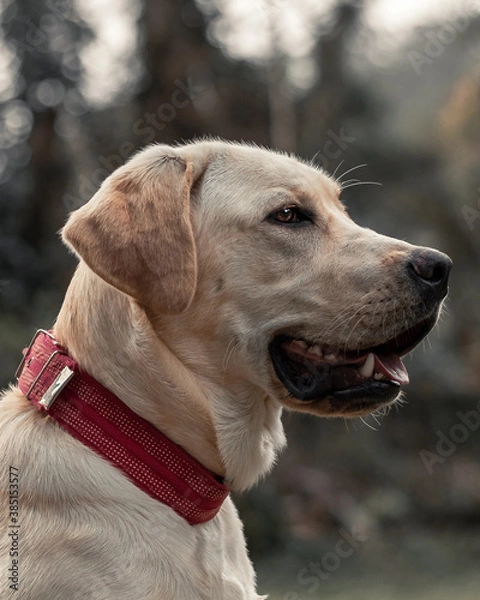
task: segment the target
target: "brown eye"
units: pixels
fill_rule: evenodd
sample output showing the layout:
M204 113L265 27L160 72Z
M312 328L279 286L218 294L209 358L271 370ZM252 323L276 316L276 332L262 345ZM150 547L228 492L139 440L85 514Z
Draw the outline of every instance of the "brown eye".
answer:
M270 215L270 219L277 223L282 224L298 224L304 222L310 221L310 218L305 214L296 206L288 206L275 211Z

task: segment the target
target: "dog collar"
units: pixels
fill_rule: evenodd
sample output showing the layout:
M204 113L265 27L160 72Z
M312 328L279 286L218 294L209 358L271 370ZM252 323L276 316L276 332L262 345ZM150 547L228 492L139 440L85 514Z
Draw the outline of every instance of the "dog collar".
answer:
M207 522L216 515L229 492L228 488L217 480L213 474L194 458L133 411L92 377L81 370L78 365L59 344L50 332L38 329L28 348L23 351L24 357L16 373L20 390L39 410L47 414L69 433L125 473L134 484L152 497L169 506L191 525Z

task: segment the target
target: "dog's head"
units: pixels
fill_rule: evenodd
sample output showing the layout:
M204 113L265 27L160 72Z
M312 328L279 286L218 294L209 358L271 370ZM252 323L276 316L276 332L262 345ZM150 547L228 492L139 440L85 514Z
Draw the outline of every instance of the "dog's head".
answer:
M64 239L96 274L144 308L155 330L193 371L202 364L202 376L226 387L253 386L288 408L327 416L364 414L394 401L409 378L401 358L424 338L436 322L446 292L451 261L445 254L380 235L353 223L339 199L341 188L323 172L291 157L253 147L211 141L175 148L155 145L141 152L107 179L93 200L72 215L64 230Z

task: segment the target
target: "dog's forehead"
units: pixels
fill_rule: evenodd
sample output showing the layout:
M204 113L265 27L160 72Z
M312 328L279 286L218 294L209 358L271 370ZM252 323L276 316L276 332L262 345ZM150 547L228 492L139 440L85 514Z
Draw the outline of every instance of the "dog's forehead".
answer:
M307 197L312 202L321 204L333 202L337 204L340 190L338 184L319 168L305 163L294 157L276 152L250 146L228 146L211 161L206 181L205 191L207 210L212 208L212 202L217 208L219 203L230 209L231 213L239 214L245 211L258 213L269 207L274 208L274 203L291 202L300 197Z
M295 157L277 152L254 147L240 146L225 156L225 160L230 164L232 174L236 174L245 184L256 186L282 186L294 188L321 188L323 192L337 193L337 187L334 181L327 176L324 172L312 165L308 165Z

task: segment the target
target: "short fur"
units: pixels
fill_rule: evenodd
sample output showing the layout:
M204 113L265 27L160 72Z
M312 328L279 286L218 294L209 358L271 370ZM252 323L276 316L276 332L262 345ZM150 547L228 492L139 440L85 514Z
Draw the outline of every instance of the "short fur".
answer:
M291 157L249 146L213 141L204 141L176 148L158 145L147 148L110 176L90 202L72 214L63 232L64 240L81 258L54 328L55 336L86 371L211 470L224 477L232 490L246 490L268 472L285 443L281 420L282 408L306 411L322 416L359 415L377 408L369 405L337 406L329 398L310 404L293 399L276 377L268 356L268 345L275 333L283 330L336 347L370 347L392 337L403 324L420 318L411 285L404 275L403 262L414 247L354 225L339 200L339 186L323 172ZM16 387L9 389L0 403L0 470L1 478L0 597L36 600L257 600L254 572L248 557L240 521L230 498L211 522L191 527L170 509L135 487L121 472L62 430L29 403ZM10 465L19 470L20 516L20 593L9 590L8 487L5 483ZM316 216L317 227L290 230L270 221L269 213L299 200Z

